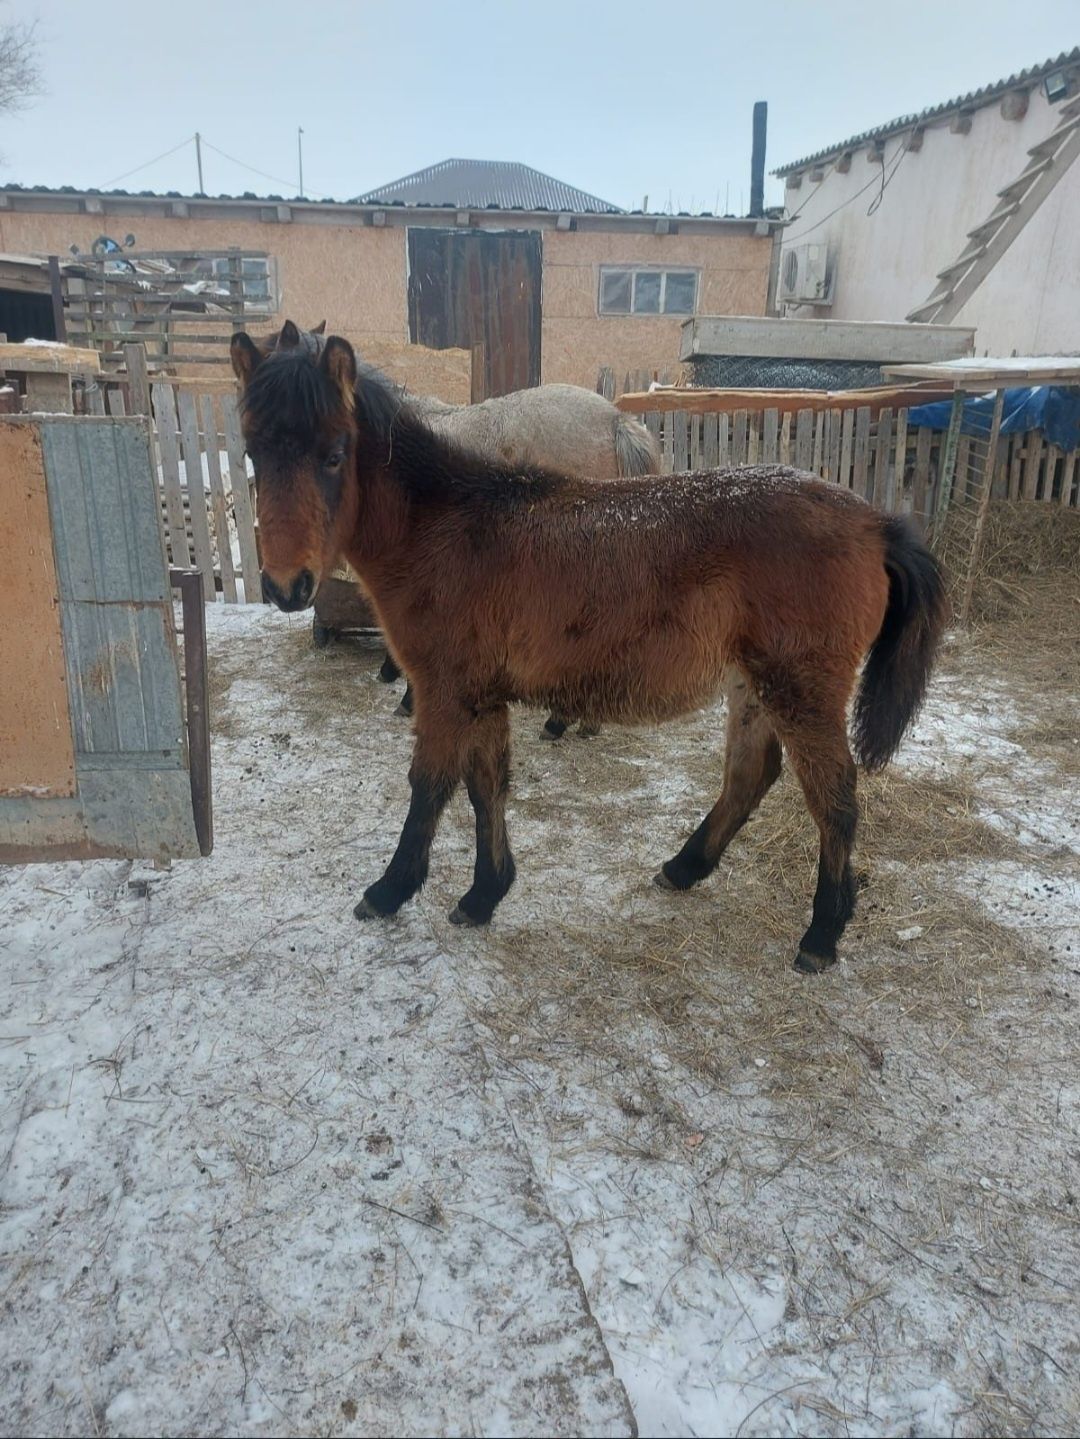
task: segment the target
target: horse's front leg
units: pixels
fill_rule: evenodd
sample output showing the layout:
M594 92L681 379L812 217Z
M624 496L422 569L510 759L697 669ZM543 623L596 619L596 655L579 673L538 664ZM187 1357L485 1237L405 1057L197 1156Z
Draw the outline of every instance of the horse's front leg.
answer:
M354 911L358 920L391 915L418 892L427 878L430 852L440 817L465 770L469 752L469 732L474 718L467 711L436 706L423 706L419 714L410 772L411 802L396 850L383 876L367 889Z
M471 727L470 746L465 778L476 821L476 854L473 885L450 914L451 923L464 925L482 925L489 921L495 908L513 884L516 871L506 832L505 803L509 785L509 721L507 705L499 705L478 715Z

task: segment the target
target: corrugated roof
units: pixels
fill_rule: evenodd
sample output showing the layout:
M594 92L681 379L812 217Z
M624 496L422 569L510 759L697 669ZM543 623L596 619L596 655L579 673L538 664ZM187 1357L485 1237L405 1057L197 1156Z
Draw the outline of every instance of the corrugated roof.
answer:
M417 206L567 211L575 213L624 213L619 207L521 163L451 158L443 161L356 197L355 203Z
M904 115L773 170L772 175L782 176L844 151L857 149L871 141L881 139L957 110L979 107L990 103L1008 91L1023 85L1031 86L1053 70L1080 62L1080 46L1058 56L980 88L923 110L916 114Z

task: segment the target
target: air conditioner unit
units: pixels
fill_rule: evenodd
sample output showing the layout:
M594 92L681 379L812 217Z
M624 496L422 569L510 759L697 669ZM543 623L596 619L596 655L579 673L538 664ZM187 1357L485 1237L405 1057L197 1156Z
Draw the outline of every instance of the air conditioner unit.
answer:
M780 282L780 300L786 303L828 305L832 302L831 283L828 264L828 247L824 244L805 244L785 249L782 256Z

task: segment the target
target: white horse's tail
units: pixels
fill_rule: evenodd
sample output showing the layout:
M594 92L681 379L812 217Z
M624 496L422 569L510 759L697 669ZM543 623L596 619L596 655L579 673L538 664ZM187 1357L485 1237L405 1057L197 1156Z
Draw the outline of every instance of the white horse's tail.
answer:
M660 453L657 441L648 429L638 420L627 414L619 413L615 421L615 444L618 468L620 476L655 474L660 472Z

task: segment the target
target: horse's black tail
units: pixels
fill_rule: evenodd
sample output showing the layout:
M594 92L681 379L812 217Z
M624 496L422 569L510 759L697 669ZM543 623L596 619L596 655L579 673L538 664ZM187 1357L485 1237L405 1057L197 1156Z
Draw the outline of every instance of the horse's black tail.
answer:
M881 520L885 545L884 565L889 579L888 603L882 627L867 656L854 708L853 739L856 757L865 768L879 769L889 761L922 702L948 615L948 606L941 568L908 519L889 515Z

